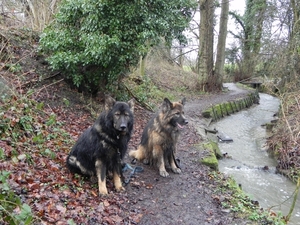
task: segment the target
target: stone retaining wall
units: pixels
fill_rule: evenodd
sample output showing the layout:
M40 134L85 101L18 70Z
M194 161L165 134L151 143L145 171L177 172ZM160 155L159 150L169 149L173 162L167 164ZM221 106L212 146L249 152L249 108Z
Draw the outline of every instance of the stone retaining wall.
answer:
M202 116L205 118L212 118L212 121L216 121L224 117L239 111L243 109L248 108L254 104L259 102L259 95L258 91L256 91L251 93L246 97L241 99L233 100L235 101L230 101L223 103L215 105L207 109L202 112Z
M202 112L202 116L205 118L210 119L210 122L216 121L224 117L244 109L250 107L254 104L259 103L259 93L257 89L255 92L250 93L244 98L215 105L207 109ZM201 158L200 161L202 164L206 165L215 170L218 170L218 159L222 157L222 155L219 149L217 142L211 138L206 138L207 140L202 143L198 146L199 150L205 152L205 157ZM198 130L206 129L206 127L199 127Z

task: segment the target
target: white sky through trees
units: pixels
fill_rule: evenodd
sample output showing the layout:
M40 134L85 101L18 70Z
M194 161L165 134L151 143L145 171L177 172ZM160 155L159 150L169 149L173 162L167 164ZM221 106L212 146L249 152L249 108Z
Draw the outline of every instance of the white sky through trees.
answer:
M183 52L187 52L190 51L190 52L187 57L191 59L191 60L195 60L197 58L198 48L198 41L195 35L193 32L187 31L185 33L189 39L189 41L188 45L184 48ZM230 3L229 8L230 11L234 11L242 15L244 14L245 6L246 6L245 1L246 0L229 0ZM216 50L218 34L219 30L219 23L220 17L221 7L219 7L215 10L216 20L216 25L214 29L214 38L215 36L214 49ZM197 12L194 17L192 23L191 21L191 25L194 29L193 30L198 36L199 34L198 26L200 23L200 17L199 12ZM234 21L229 15L228 26L228 30L229 30L233 31L237 29ZM228 34L226 42L226 47L228 47L235 41L232 35ZM194 49L194 51L191 50Z

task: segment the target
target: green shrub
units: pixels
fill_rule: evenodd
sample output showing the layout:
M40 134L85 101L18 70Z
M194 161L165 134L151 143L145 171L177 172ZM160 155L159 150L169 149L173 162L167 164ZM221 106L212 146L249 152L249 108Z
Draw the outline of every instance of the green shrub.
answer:
M132 66L136 65L140 55L145 55L149 47L160 41L162 37L169 43L175 38L184 43L184 36L181 34L191 19L193 7L197 5L195 0L187 0L179 1L175 0L165 1L159 0L147 2L147 1L77 0L68 1L64 0L62 3L54 21L49 27L45 29L40 41L40 48L44 53L49 54L48 60L53 70L61 70L74 85L82 90L97 91L100 84L104 87L114 81L119 81L120 76L126 74Z

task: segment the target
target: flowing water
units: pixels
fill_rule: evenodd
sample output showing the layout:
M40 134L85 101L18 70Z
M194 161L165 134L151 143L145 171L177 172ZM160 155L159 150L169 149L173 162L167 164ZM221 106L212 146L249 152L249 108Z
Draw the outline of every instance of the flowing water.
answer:
M291 206L293 192L295 191L296 185L291 182L284 176L275 173L276 160L269 156L265 148L266 136L267 134L265 129L262 125L268 123L275 118L273 116L279 109L279 100L272 96L265 94L260 94L260 104L252 106L250 109L244 110L227 117L215 123L211 124L210 129L215 128L224 135L228 136L233 139L233 142L219 142L219 147L222 153L227 153L228 157L219 161L219 171L233 176L237 183L241 184L244 191L254 200L259 201L261 207L267 209L273 206L272 210L276 212L282 212L283 215L287 215ZM293 215L289 224L300 224L300 197L298 197ZM269 169L267 170L263 169L266 165Z

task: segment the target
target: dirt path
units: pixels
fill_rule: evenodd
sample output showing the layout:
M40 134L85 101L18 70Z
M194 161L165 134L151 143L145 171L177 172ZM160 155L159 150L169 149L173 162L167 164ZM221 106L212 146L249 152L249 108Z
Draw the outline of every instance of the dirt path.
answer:
M37 43L34 38L27 39L27 35L20 39L18 31L16 38L12 38L5 50L13 55L12 62L22 66L22 71L12 74L8 68L2 66L0 76L13 87L20 96L25 96L30 89L30 98L39 103L43 110L32 110L33 115L29 115L39 126L44 128L45 141L43 145L32 144L36 135L33 131L31 136L26 134L16 143L12 143L9 135L0 140L0 148L4 149L8 158L0 161L0 168L11 172L9 183L14 193L19 196L22 201L30 206L38 224L86 224L90 225L107 224L111 225L136 224L146 225L150 224L171 225L182 224L186 225L207 224L213 225L240 224L254 224L237 218L235 214L221 207L222 201L233 193L228 192L224 194L216 194L215 190L221 188L217 180L209 173L211 169L200 164L198 159L202 156L193 145L200 142L202 138L195 125L207 122L201 116L202 111L212 105L243 97L248 91L242 90L231 84L225 84L231 91L216 94L204 95L188 99L185 109L189 122L182 134L178 146L179 150L177 156L181 162L182 174L175 174L171 172L168 178L160 177L157 170L148 166L137 164L144 167L144 172L135 175L123 193L116 193L112 185L108 183L110 196L106 197L97 196L97 186L82 177L70 174L65 165L65 160L73 143L83 131L94 123L95 117L103 108L103 96L91 97L70 89L60 74L50 72L43 58L36 54ZM129 148L134 150L139 143L142 131L151 113L137 105L135 112L135 130ZM1 112L8 118L16 118L12 124L18 120L18 115L24 116L22 109L12 110L19 107L12 107ZM20 158L19 163L11 163L10 159L14 148L23 157L26 152L26 158ZM56 123L45 126L44 124L54 112L57 123L62 125L56 128ZM165 81L171 80L159 70L156 74ZM42 82L38 82L41 78L41 74L48 76ZM19 104L19 100L14 98L13 104ZM130 158L125 158L125 162L130 162ZM177 66L174 74L178 75Z
M180 160L183 173L179 175L170 172L170 176L166 178L160 177L156 169L146 165L136 164L144 168L144 172L136 175L126 189L130 200L135 204L127 206L132 210L139 210L143 215L139 224L148 225L161 224L189 224L193 225L198 224L247 224L247 222L239 220L231 213L221 208L220 203L214 197L214 190L216 186L213 180L209 175L209 168L200 164L198 160L202 157L192 143L200 137L195 128L192 121L181 135L177 156ZM185 107L186 113L190 121L201 120L201 111L211 105L239 98L246 95L248 91L237 88L234 84L225 84L231 90L222 94L201 97L188 102Z
M215 190L220 188L220 184L210 173L210 169L200 164L199 160L202 156L195 146L203 139L195 125L204 120L201 115L202 111L211 105L243 97L249 92L231 86L229 91L213 95L202 95L198 98L188 99L185 109L189 123L183 131L179 140L177 157L180 161L182 174L175 174L171 172L168 178L160 177L157 170L147 165L135 164L144 167L144 172L136 174L127 186L125 192L116 193L110 181L108 187L110 195L104 198L97 195L97 186L82 177L70 174L65 165L65 159L71 147L69 139L67 146L62 146L59 138L51 139L47 145L51 147L51 152L56 153L54 158L39 153L40 149L30 148L34 153L35 163L27 164L26 161L16 164L9 163L5 161L0 162L1 169L11 171L10 183L15 192L31 207L33 212L38 215L41 222L36 224L67 224L68 219L77 224L86 224L91 225L106 224L113 225L117 224L166 225L182 224L186 225L211 224L215 225L238 224L252 224L239 218L228 209L224 210L221 205L224 200L231 195L230 190L226 193L216 194ZM56 112L57 120L64 124L64 128L75 139L88 127L93 124L94 120L89 107L93 105L79 93L70 89L63 81L54 86L52 80L49 84L44 84L35 91L33 98L38 102L45 102L45 112ZM135 112L135 125L133 137L130 141L129 149L136 149L140 141L142 131L152 113L137 105ZM97 106L101 108L102 99L95 99ZM27 176L34 177L29 179L30 184L25 180ZM7 147L12 148L5 142L0 142ZM125 157L125 162L130 163L130 159ZM24 151L24 147L19 149L20 153ZM125 173L125 179L130 174ZM65 98L66 102L60 100Z

